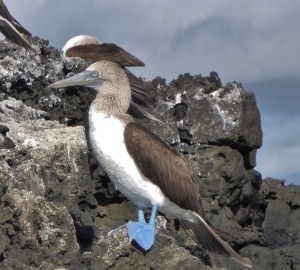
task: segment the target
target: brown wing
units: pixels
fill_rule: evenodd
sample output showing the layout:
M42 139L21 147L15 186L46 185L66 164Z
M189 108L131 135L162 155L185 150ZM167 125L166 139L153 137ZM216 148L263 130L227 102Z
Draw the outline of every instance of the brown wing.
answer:
M137 103L142 105L146 105L154 101L156 97L156 92L154 88L150 88L139 78L138 78L131 72L128 69L124 68L124 72L125 71L130 83L132 95L133 100Z
M0 16L1 16L6 19L20 32L26 35L31 36L31 33L24 28L10 13L6 6L2 0L0 0Z
M154 101L156 97L156 92L148 87L147 86L142 80L138 78L126 68L124 68L124 72L125 71L130 83L131 91L131 96L132 98L129 109L128 108L128 113L137 118L148 119L153 121L162 122L144 109L150 103Z
M159 122L161 123L163 122L150 113L142 106L136 103L132 100L131 101L131 102L127 112L135 118L146 119L153 121Z
M0 17L0 30L3 35L11 41L16 44L30 50L35 51L31 45L29 43L18 31L9 21L1 16Z
M108 60L117 63L123 67L144 66L143 62L120 47L114 44L110 43L104 43L100 44L89 44L79 45L69 48L65 53L66 56L71 57L78 57L95 62L103 60Z
M158 137L150 132L145 128L137 123L133 122L127 125L124 132L125 138L125 142L127 149L141 171L146 177L159 187L168 198L182 208L194 211L204 218L204 213L201 202L199 200L199 193L195 182L191 172L181 155Z
M223 240L219 236L216 229L209 225L205 219L202 205L194 178L186 163L179 153L173 149L158 137L150 132L145 128L137 123L131 122L126 127L124 132L125 142L128 151L136 163L142 173L152 182L157 185L168 198L174 203L182 208L196 212L198 216L190 212L190 215L195 216L195 222L190 222L186 220L180 220L183 227L196 243L210 251L226 255L231 257L240 263L250 267L251 261L247 258L242 257L237 253Z

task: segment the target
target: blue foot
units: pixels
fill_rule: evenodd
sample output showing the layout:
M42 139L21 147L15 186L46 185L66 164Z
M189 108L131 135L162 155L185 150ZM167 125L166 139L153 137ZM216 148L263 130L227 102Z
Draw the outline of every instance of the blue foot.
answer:
M155 234L155 219L157 211L157 206L153 206L151 216L148 224L146 223L143 210L139 208L138 211L138 222L129 221L127 224L128 234L130 239L130 243L133 240L142 248L146 251L150 249L152 246L154 242Z
M127 224L128 234L130 239L130 243L133 240L142 248L146 251L150 249L152 246L154 242L155 234L155 227L154 225L146 224L141 224L143 223L129 221Z

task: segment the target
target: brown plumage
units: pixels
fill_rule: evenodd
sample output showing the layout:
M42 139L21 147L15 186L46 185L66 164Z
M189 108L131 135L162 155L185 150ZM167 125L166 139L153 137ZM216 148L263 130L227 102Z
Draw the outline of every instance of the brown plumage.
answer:
M79 57L85 60L94 62L106 60L116 63L124 70L130 82L132 99L129 109L129 113L136 117L143 118L143 117L152 120L160 122L161 121L145 110L144 107L155 99L156 93L148 88L145 84L130 71L125 67L146 66L143 62L122 48L112 43L103 43L93 36L83 35L74 37L67 42L63 49L65 57Z
M8 39L14 43L25 48L30 50L35 51L33 47L30 44L22 35L23 34L31 37L31 33L24 28L10 13L2 0L0 0L0 30L3 35Z
M100 44L89 44L77 45L67 49L65 52L65 56L72 57L78 57L95 62L103 60L108 60L117 63L122 67L144 66L145 64L140 60L131 54L120 47L112 43L102 43Z
M164 142L158 137L142 126L135 122L131 122L126 126L124 134L127 150L135 161L140 170L148 179L159 187L167 198L181 208L187 210L191 216L186 215L184 220L177 216L183 227L197 244L210 251L230 256L242 264L249 266L251 262L248 258L244 258L238 254L223 240L219 236L215 231L212 225L208 225L206 221L197 185L192 174L185 161L179 153ZM168 210L159 208L162 212L168 214ZM190 211L194 211L197 215L194 215ZM202 217L200 219L196 216ZM189 221L191 218L193 222Z

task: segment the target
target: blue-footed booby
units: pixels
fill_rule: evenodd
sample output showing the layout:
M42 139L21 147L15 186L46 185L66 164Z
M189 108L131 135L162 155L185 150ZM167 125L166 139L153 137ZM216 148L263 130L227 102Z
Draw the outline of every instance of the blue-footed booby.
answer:
M97 94L89 109L89 138L95 157L119 191L134 203L138 209L138 221L129 221L126 225L130 241L135 240L138 245L145 250L150 249L154 243L155 231L155 219L157 211L179 219L184 228L194 241L207 250L229 256L244 265L251 267L250 260L239 255L214 231L206 221L196 182L187 164L180 154L157 136L135 121L127 112L131 98L130 84L125 72L119 65L110 61L105 60L94 63L81 73L67 79L55 82L47 88L58 88L78 85L94 88ZM152 212L149 222L144 219L144 208L151 208Z
M129 79L132 92L132 98L129 109L129 112L135 116L144 117L148 119L160 122L157 118L144 109L145 105L153 100L155 96L154 92L149 90L140 79L139 79L125 67L145 66L145 64L140 60L122 48L112 43L103 43L95 37L88 35L80 35L72 38L65 44L62 50L65 57L79 57L87 61L95 62L103 60L108 60L117 64L124 69Z
M25 48L30 50L35 51L35 50L30 44L22 35L23 34L31 37L31 33L26 30L10 13L7 8L3 1L4 0L0 0L0 30L3 35L8 39L14 43Z

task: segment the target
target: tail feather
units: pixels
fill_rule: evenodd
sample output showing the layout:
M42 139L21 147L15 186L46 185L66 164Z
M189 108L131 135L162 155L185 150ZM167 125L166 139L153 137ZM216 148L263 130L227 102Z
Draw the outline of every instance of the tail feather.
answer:
M237 252L235 252L229 244L223 240L221 238L200 216L195 213L192 215L196 216L196 222L191 222L184 220L180 220L183 227L195 242L204 248L212 252L215 252L220 254L229 256L238 262L246 266L251 268L251 260L248 258L240 256Z
M178 218L183 227L195 242L200 246L210 251L231 257L238 262L250 268L251 268L251 263L250 259L241 256L231 248L231 246L220 237L216 232L213 226L212 227L206 222L202 216L204 217L202 207L198 207L197 212L201 214L198 214L194 211L184 209L172 202L165 198L164 205L160 206L159 210L167 215L172 216ZM197 207L193 207L194 209Z
M217 235L221 237L221 239L227 242L230 241L234 240L234 237L233 237L229 234L217 228L205 218L206 219L204 219L209 226Z

